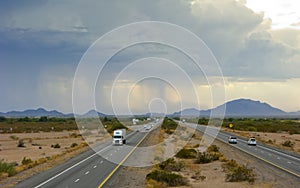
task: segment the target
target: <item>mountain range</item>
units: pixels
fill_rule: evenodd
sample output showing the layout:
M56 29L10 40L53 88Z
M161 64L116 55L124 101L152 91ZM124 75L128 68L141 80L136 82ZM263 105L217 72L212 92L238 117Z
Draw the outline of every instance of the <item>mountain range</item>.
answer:
M280 117L295 116L299 116L300 112L286 112L278 108L273 107L267 103L263 103L259 101L255 101L250 99L238 99L236 100L230 101L226 103L211 109L207 110L198 110L194 108L186 109L182 111L176 112L171 115L174 116L187 116L209 116L212 112L217 116L222 115L223 110L225 107L225 116L228 117Z
M168 116L199 116L210 116L211 112L214 112L215 115L221 115L222 110L226 106L225 116L228 117L289 117L300 116L300 111L294 112L286 112L278 108L273 107L267 103L263 103L259 101L255 101L250 99L238 99L236 100L230 101L223 104L214 108L206 110L200 110L193 108L185 109L181 111L170 114ZM11 111L4 113L0 111L0 116L11 117L39 117L43 116L54 117L74 117L74 114L70 113L71 114L66 114L56 111L57 110L48 111L42 108L36 109L31 109L23 111ZM102 117L106 115L95 110L91 110L84 114L78 115L80 117L93 117L97 116ZM150 113L147 113L146 116L150 116Z

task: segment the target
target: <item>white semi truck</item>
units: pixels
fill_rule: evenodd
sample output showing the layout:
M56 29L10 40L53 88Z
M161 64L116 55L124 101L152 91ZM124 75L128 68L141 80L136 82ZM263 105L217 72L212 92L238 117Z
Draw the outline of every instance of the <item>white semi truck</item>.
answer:
M126 129L117 129L119 130L115 130L113 134L113 144L116 145L121 145L126 144Z

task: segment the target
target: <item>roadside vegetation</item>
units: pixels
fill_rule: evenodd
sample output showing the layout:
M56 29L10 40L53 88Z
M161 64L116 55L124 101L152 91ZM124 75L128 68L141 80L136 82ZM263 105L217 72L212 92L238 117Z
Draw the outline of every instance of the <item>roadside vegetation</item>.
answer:
M45 116L43 116L39 118L31 118L27 117L21 118L9 118L1 117L0 120L0 133L23 133L42 132L46 132L55 131L57 132L65 130L77 130L78 128L77 126L74 118L49 118ZM16 137L12 137L12 139L17 139Z
M267 132L274 133L287 132L290 134L300 134L300 120L298 119L287 119L267 118L225 118L222 123L222 127L227 128L229 128L235 130L247 131L260 132ZM209 120L208 118L203 117L198 119L198 124L203 125L207 125Z
M0 117L0 133L26 133L45 132L49 132L53 131L55 132L68 131L79 130L76 123L75 118L59 118L42 116L38 118L31 118L27 117L21 118L12 118ZM105 127L108 133L112 133L116 129L120 129L127 128L123 124L122 125L116 117L104 117L100 119L100 120ZM99 119L97 118L84 118L77 120L81 122L80 123L88 125L84 128L90 130L99 128ZM17 140L19 139L16 136L12 135L10 139Z
M236 119L232 118L228 118L223 120L223 127L231 128L235 130L249 131L262 132L270 132L274 133L281 132L287 132L291 134L300 134L300 122L298 121L288 119L284 120L278 119L269 119L265 118L265 119L244 118L240 118Z
M253 171L253 168L248 168L248 167L244 165L240 165L234 160L229 160L222 165L222 167L226 173L226 181L231 182L236 182L247 181L250 183L254 183L255 179L255 175Z
M153 180L152 181L151 185L156 185L157 187L176 186L180 186L187 185L188 182L186 178L179 174L173 172L178 172L184 167L183 163L179 161L175 161L175 159L174 158L170 158L156 165L152 171L148 174L147 173L146 179L149 181Z
M105 118L100 118L100 119L102 123L105 127L105 128L108 133L113 134L113 131L117 129L127 129L127 127L126 127L115 117L107 118L109 117L103 117Z
M19 164L15 162L10 163L6 162L5 163L3 159L0 160L0 179L2 179L6 177L10 177L15 175L25 170L30 169L38 165L51 161L55 161L55 160L65 156L67 154L82 148L86 147L87 145L86 143L82 143L78 145L77 143L73 143L71 147L67 149L63 152L59 154L54 155L50 157L50 156L43 157L36 160L32 160L31 158L27 157L23 157L21 164ZM59 144L52 145L54 148L59 146L60 148Z
M174 132L178 125L176 122L171 119L167 117L166 117L163 122L161 126L161 130L162 129L166 132L164 133L171 134Z
M195 149L191 148L184 148L180 150L175 156L178 158L187 159L191 159L196 158L197 154L197 151Z
M221 161L221 167L225 173L225 177L224 181L229 182L241 182L246 181L252 184L255 180L255 176L253 168L248 168L247 166L238 164L235 160L227 160L219 150L219 147L215 145L211 145L205 152L200 152L192 148L184 148L179 151L175 156L175 158L170 158L154 166L150 173L147 174L146 178L148 183L148 187L163 187L180 186L189 185L189 179L192 179L196 181L204 181L207 177L201 174L201 165L197 171L194 166L192 172L182 174L182 171L190 166L200 165L214 162L215 161ZM192 164L189 163L192 161ZM187 164L191 164L187 166Z
M0 160L0 178L3 174L7 174L7 176L10 176L8 177L15 175L16 173L15 165L11 163L4 162L3 160Z

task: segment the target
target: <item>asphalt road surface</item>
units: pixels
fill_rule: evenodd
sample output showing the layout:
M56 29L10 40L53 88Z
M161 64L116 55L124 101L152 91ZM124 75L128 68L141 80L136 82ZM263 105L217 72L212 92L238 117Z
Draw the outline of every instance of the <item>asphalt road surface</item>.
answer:
M94 150L90 150L77 156L63 164L41 173L16 185L15 187L34 187L53 188L57 187L61 188L104 187L113 177L117 175L118 170L121 166L130 156L147 135L150 130L146 130L147 126L135 126L134 131L127 135L127 144L122 146L113 146L110 141L101 145ZM291 174L299 178L300 178L300 156L296 154L291 153L267 146L262 143L258 142L256 146L250 146L247 144L247 140L231 133L219 131L216 128L198 125L190 123L181 123L181 125L196 129L202 132L206 132L207 138L214 138L211 136L215 135L218 140L227 143L229 136L235 136L239 139L237 144L229 144L235 148L241 150L247 153L251 156L259 159L274 166L283 171ZM152 129L159 125L159 123L155 124L151 124Z
M300 178L300 155L290 152L271 147L257 141L257 146L252 146L248 145L246 139L230 133L222 131L218 131L217 128L200 125L195 124L191 123L181 123L181 125L196 129L202 132L206 132L206 135L209 135L209 137L216 135L216 138L221 141L229 144L228 139L229 136L237 136L237 144L230 144L231 146L243 151L247 153L251 156L263 160L263 161L272 165L283 171L287 172L299 178Z
M30 178L20 183L15 186L17 188L27 188L31 187L40 188L64 188L101 187L105 187L105 184L109 181L112 176L116 175L116 173L121 166L130 156L147 135L151 131L145 128L149 126L136 126L134 131L127 135L127 141L126 145L118 146L113 146L111 140L97 147L97 149L93 150L92 149L77 156L63 164L41 173ZM159 126L158 122L157 124L151 124L151 128L155 126Z

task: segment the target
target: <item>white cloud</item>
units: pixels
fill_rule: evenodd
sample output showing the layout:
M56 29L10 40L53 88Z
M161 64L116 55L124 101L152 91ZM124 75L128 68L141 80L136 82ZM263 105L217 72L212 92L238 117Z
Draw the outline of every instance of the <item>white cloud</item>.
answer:
M263 12L264 14L264 18L267 18L272 19L272 29L292 28L296 29L300 29L300 27L295 23L299 23L300 13L299 14L300 4L298 0L275 0L271 1L265 0L247 0L246 6L250 7L252 9L256 12Z

